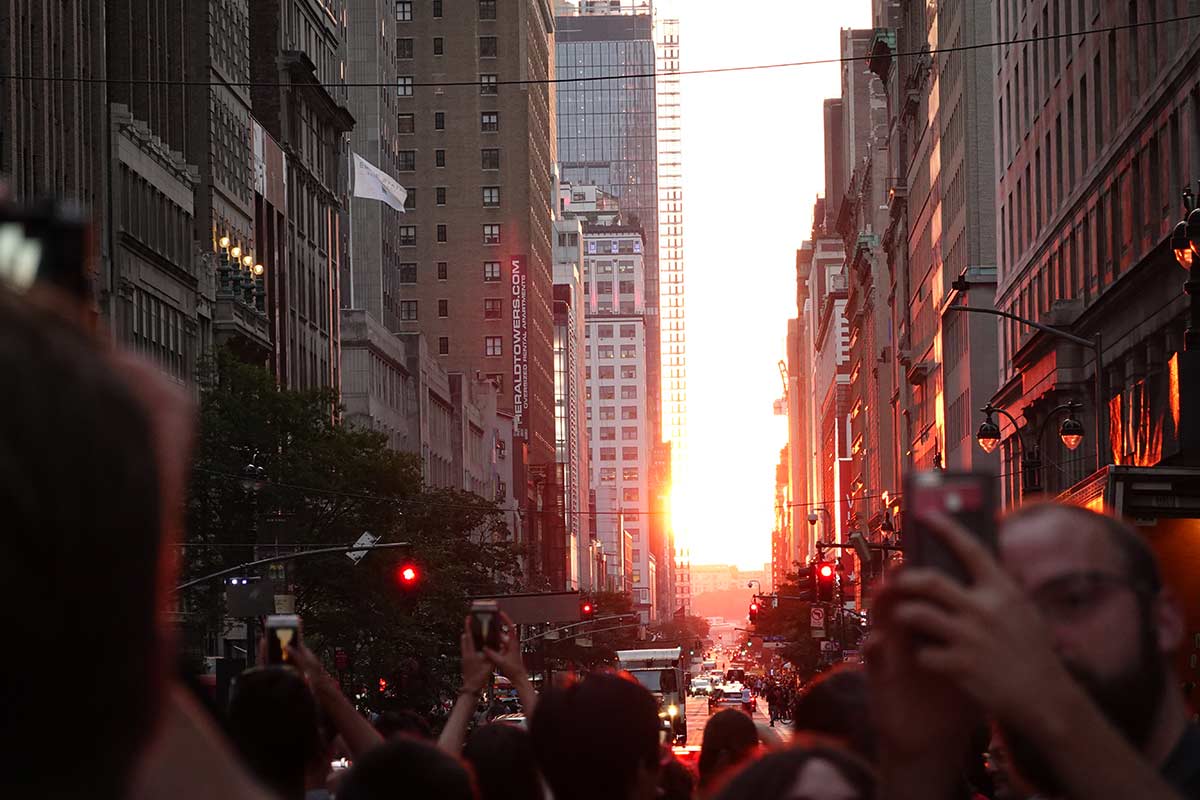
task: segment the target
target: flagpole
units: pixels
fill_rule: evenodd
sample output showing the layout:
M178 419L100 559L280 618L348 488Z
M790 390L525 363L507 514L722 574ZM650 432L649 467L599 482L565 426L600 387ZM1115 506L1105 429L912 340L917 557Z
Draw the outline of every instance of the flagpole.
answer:
M353 235L354 221L353 205L355 198L355 167L352 147L348 147L348 169L349 191L348 227L349 237L349 254L350 264L349 273L350 308L359 308L354 291L354 272L355 268Z

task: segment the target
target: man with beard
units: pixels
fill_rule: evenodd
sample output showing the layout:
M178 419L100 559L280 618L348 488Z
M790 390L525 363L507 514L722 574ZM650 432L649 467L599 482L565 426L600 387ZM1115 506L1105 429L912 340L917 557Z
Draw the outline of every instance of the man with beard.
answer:
M868 654L882 750L885 798L954 797L967 732L982 711L999 728L1017 773L1044 796L1077 800L1200 797L1200 731L1189 722L1189 711L1167 661L1185 635L1179 604L1162 586L1153 555L1138 533L1117 520L1076 507L1045 504L1026 507L1005 519L1001 527L999 561L954 521L937 515L925 519L963 563L972 579L966 586L935 570L912 568L901 571L880 594Z

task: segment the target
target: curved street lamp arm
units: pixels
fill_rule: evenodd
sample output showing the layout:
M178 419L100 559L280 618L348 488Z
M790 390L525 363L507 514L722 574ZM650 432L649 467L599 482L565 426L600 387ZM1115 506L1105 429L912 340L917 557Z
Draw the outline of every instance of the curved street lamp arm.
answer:
M1090 348L1094 346L1094 341L1080 337L1056 327L1045 325L1002 310L964 305L949 305L946 310L964 311L968 312L988 314L1013 320L1074 343Z
M1082 409L1082 405L1070 399L1069 401L1056 407L1049 412L1038 427L1035 443L1035 449L1039 452L1046 425L1061 411L1066 410L1072 412Z
M990 414L995 413L1001 415L1009 421L1013 428L1017 439L1021 447L1023 457L1028 453L1028 448L1021 433L1021 429L1014 417L1002 408L994 406L990 403L981 409L981 413Z
M412 547L411 543L405 542L368 545L331 547L299 551L283 555L279 555L244 563L213 573L190 580L176 587L174 592L178 593L199 584L237 573L260 566L265 565L321 555L337 553L343 554L348 552L367 551L406 547Z

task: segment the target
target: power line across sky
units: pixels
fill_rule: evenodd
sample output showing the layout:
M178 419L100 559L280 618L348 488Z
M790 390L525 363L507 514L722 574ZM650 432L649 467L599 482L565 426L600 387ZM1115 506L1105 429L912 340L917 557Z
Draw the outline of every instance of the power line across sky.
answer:
M489 82L488 86L524 86L548 84L561 84L683 76L709 75L827 65L869 60L872 55L862 55L759 64L683 70L572 76L537 79L498 80ZM894 58L921 57L1060 40L1075 37L1093 36L1119 31L1189 22L1200 18L1198 13L1189 15L1102 27L1085 30L968 44L939 48L929 48L893 53ZM59 83L136 85L141 86L194 87L281 88L295 85L291 83L254 81L199 81L160 79L119 79L103 77L30 75L14 73L0 75L0 80ZM481 85L479 80L413 82L409 84L414 88L476 87ZM395 86L394 82L339 82L329 88L385 88Z

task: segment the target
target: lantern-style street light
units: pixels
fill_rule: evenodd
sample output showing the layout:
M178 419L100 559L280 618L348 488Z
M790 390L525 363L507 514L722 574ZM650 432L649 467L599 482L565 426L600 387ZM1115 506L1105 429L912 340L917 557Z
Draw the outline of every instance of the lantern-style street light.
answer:
M1041 473L1043 465L1041 454L1041 441L1048 423L1061 411L1066 411L1068 416L1059 424L1059 436L1065 447L1074 452L1084 438L1083 426L1076 417L1076 413L1082 406L1073 399L1050 410L1039 426L1031 448L1022 433L1022 429L1008 412L1001 408L989 404L979 410L986 415L976 434L977 443L987 453L993 453L1002 438L1000 428L993 416L999 414L1006 418L1013 427L1021 452L1020 467L1023 493L1033 493L1042 491Z

